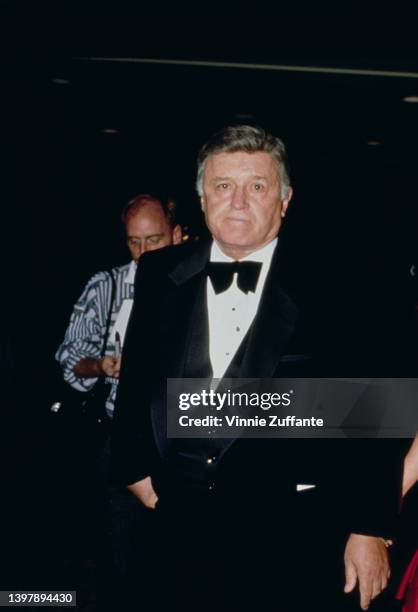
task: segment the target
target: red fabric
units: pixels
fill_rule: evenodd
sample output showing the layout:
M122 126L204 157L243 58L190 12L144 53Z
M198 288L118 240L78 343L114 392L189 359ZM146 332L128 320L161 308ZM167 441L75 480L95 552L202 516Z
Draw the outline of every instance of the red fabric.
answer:
M418 612L418 549L414 555L400 584L397 595L397 599L403 600L402 612Z

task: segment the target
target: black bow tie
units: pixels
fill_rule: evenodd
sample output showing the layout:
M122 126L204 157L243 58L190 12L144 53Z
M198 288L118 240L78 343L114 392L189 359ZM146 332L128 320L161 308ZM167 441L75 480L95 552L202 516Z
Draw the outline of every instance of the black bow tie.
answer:
M259 262L249 261L237 262L209 262L207 268L207 273L211 280L215 293L217 294L227 290L232 284L234 274L238 273L237 284L240 290L247 294L250 291L255 292L262 264Z

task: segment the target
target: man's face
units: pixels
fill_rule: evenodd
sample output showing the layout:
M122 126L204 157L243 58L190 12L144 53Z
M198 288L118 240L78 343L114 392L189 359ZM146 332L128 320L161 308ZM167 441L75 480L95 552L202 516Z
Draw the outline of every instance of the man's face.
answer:
M251 153L241 152L221 153L210 156L207 161L204 174L203 194L201 202L207 225L214 238L225 253L235 259L239 259L250 253L263 247L276 237L287 209L292 193L290 189L286 199L281 199L281 187L275 162L269 153L261 152Z
M178 244L181 240L181 228L177 225L173 230L168 222L160 205L153 203L148 203L132 216L129 216L125 226L127 242L127 244L133 260L137 261L144 252L155 250L173 244Z

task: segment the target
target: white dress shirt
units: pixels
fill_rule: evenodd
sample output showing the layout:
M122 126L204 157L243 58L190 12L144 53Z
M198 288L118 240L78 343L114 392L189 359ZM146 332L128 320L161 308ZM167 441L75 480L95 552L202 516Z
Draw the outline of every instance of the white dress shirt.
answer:
M277 243L277 238L261 249L254 252L239 261L259 261L262 265L255 292L249 291L247 295L239 289L237 283L237 273L234 274L233 281L230 287L224 292L216 294L209 277L207 281L207 295L209 326L209 349L210 359L213 371L213 378L221 378L226 371L248 330L256 314L265 282L270 266L273 253ZM233 262L234 260L222 252L215 240L211 248L210 262Z
M116 345L116 333L119 333L122 348L123 345L127 327L129 320L133 304L133 298L125 298L122 303L118 314L114 324L109 333L109 342ZM130 264L128 272L124 280L124 284L133 285L134 283L137 266L136 262L132 260Z

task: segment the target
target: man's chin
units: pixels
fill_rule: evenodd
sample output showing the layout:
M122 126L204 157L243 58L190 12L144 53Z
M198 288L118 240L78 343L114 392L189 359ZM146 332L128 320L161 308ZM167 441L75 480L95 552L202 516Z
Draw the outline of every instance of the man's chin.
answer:
M221 244L224 244L231 248L237 248L237 249L241 248L244 250L248 248L251 248L252 242L244 237L239 235L233 236L229 234L225 240L222 239L217 241Z
M220 238L222 242L232 244L244 246L254 243L254 239L248 231L248 223L244 222L236 222L230 223L227 220L219 233Z
M229 234L225 240L220 237L213 236L222 251L226 254L235 258L239 256L244 256L250 252L256 249L250 241L244 237L240 236L232 236Z

